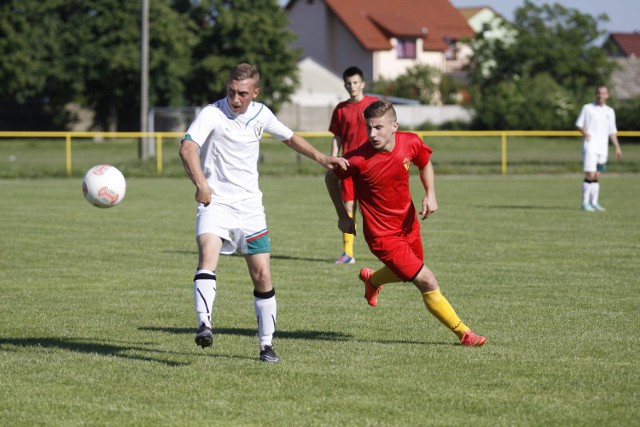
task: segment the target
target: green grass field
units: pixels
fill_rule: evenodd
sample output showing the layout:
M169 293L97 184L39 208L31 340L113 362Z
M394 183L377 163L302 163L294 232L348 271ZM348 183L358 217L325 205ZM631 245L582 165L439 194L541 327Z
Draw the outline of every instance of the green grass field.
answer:
M0 425L218 426L457 425L504 426L632 426L640 421L640 340L635 327L640 319L638 287L640 273L639 176L608 174L602 180L602 201L607 213L580 212L580 174L553 176L452 176L436 178L440 210L423 223L427 263L435 270L444 293L467 324L489 338L484 348L465 348L427 312L416 289L406 284L390 284L382 291L377 309L367 306L357 274L362 266L379 267L359 235L356 240L357 265L335 266L330 263L341 252L341 237L320 176L266 177L261 178L273 246L272 266L279 307L276 347L282 363L269 366L258 361L252 289L242 257L223 257L218 269L218 293L214 315L214 346L206 351L194 345L195 317L192 306L192 278L197 258L193 234L194 218L193 187L187 178L128 178L128 194L121 205L104 211L91 206L81 197L81 179L0 180L0 314Z

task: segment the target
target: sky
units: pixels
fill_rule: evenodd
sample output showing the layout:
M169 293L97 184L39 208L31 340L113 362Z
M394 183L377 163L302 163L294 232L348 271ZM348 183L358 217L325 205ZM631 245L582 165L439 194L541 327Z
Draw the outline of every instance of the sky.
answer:
M567 8L576 9L580 12L595 16L605 13L609 18L609 22L601 23L599 27L609 32L632 32L636 31L640 32L640 1L636 0L559 0L552 1L533 0L533 3L537 5L545 4L560 4ZM519 8L524 4L524 0L449 0L456 8L465 7L489 6L510 21L513 19L515 9Z
M587 13L593 16L597 16L603 13L607 14L609 18L609 22L601 24L600 28L604 29L608 32L632 32L636 31L640 32L640 0L635 0L532 0L536 4L553 4L557 3L569 8L576 9L583 13ZM513 19L514 11L524 4L524 0L449 0L456 7L466 7L489 6L510 21ZM281 5L287 4L287 0L279 0Z

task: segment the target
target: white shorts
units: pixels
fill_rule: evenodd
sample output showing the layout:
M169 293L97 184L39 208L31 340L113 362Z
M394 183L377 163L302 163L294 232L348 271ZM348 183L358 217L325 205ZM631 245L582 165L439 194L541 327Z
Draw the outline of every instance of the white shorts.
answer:
M271 252L269 233L266 224L264 208L261 203L253 201L236 202L233 206L213 203L207 206L199 204L197 209L196 230L196 236L207 233L219 236L223 241L221 253L227 255L235 253L246 254L266 253Z
M607 162L607 155L597 154L588 151L583 149L582 155L583 157L583 172L591 172L602 171L604 170L604 166Z

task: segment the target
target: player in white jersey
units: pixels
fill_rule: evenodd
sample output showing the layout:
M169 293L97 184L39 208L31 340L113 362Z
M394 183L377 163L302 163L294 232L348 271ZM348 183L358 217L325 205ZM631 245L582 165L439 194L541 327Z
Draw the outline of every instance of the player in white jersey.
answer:
M260 75L257 69L249 64L239 64L229 74L226 97L204 108L191 125L181 142L180 155L187 174L196 187L195 198L197 202L196 238L199 252L198 266L194 280L194 302L198 320L198 329L195 340L197 344L204 348L212 345L211 314L217 289L216 270L220 254L238 253L244 255L254 287L254 308L257 318L261 361L268 362L280 361L273 348L273 335L275 331L277 308L270 268L270 242L258 179L259 143L265 131L299 153L308 157L329 169L336 167L346 169L347 161L338 157L326 156L279 121L268 107L253 100L258 96Z
M609 138L614 145L616 158L621 158L622 152L617 137L617 130L614 110L606 104L609 94L607 86L602 85L597 88L595 102L584 105L576 121L575 125L583 136L583 169L585 176L582 187L582 209L589 212L602 211L606 210L599 203L599 176L606 168Z

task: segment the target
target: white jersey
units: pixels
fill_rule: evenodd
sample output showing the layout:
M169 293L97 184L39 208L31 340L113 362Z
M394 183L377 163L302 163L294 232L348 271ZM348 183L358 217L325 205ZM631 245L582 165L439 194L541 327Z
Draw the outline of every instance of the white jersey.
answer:
M293 136L293 131L280 122L269 108L262 103L252 102L246 113L238 115L229 108L226 97L216 102L205 107L198 115L189 128L184 138L196 142L200 147L201 166L212 192L212 201L216 203L229 204L244 200L253 199L261 202L262 194L259 188L258 177L259 142L265 131L278 140L287 140Z
M579 116L576 121L575 125L587 132L590 136L589 141L584 141L583 146L584 150L593 154L608 155L609 136L617 133L615 114L614 110L610 107L606 105L599 105L595 103L590 103L584 105Z

